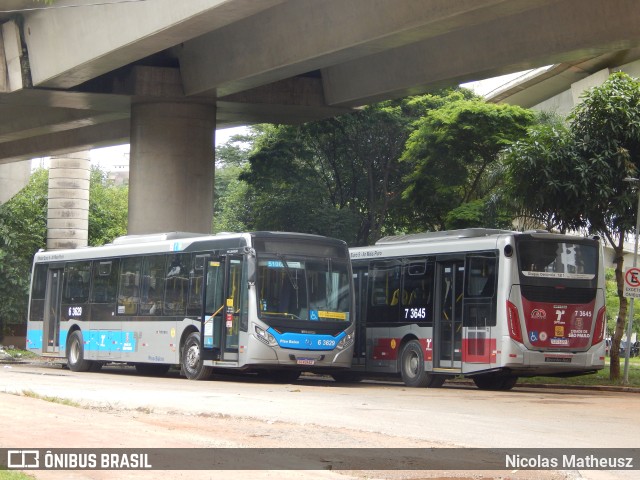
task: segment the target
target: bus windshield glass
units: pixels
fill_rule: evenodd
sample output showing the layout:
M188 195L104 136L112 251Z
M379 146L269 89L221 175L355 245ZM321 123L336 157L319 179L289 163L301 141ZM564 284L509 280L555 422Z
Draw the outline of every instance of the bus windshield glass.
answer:
M598 249L596 244L560 242L537 239L533 240L524 240L518 243L518 258L521 275L527 279L546 279L584 280L591 281L595 279L598 267Z
M258 256L258 268L257 285L259 302L258 307L260 317L266 321L270 319L323 322L349 321L350 291L350 281L348 263L341 260L277 254L272 255L265 254Z

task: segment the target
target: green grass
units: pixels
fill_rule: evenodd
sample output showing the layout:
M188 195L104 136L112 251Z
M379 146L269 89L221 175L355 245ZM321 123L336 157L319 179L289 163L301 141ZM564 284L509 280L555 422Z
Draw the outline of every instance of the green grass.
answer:
M35 478L34 476L28 475L18 471L12 471L0 470L0 480L31 480Z
M593 374L565 378L561 377L547 377L541 376L530 378L520 378L518 382L522 384L533 383L543 383L563 385L603 386L621 386L640 387L640 358L630 358L629 369L629 383L624 385L622 378L618 381L614 381L610 380L609 357L605 363L605 368ZM620 367L621 377L624 377L624 358L620 358Z
M11 357L15 359L22 359L35 358L39 355L30 351L18 349L5 349L1 350Z
M58 397L47 396L41 395L29 390L23 390L22 395L26 397L34 398L42 400L53 403L56 403L69 406L78 407L83 407L80 403L71 400Z

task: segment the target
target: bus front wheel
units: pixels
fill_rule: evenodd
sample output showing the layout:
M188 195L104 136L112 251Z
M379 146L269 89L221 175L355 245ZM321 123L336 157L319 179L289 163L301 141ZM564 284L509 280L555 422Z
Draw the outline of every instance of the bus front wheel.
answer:
M204 365L200 348L200 334L197 332L193 332L187 337L182 350L182 357L181 361L183 370L187 378L193 380L203 380L209 378L212 372L212 367Z
M68 368L72 371L77 372L85 372L90 370L92 363L84 358L84 345L81 331L75 329L68 338L66 352Z
M433 374L429 372L425 371L424 362L424 354L420 343L416 340L410 340L404 347L401 352L400 363L401 376L406 386L413 387L427 387L436 388L442 386L445 380L445 377Z

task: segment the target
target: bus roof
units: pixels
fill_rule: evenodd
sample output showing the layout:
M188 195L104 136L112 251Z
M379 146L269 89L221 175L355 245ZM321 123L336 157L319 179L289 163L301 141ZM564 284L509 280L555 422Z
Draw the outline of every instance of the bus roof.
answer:
M382 245L404 243L421 243L433 240L441 240L446 237L453 238L474 238L490 236L501 234L514 234L518 232L507 230L479 228L468 228L468 229L428 232L391 236L384 237L377 241L375 245Z
M170 253L175 254L211 250L229 250L253 245L252 238L284 238L294 240L320 241L331 244L342 244L346 249L346 244L341 240L316 235L285 232L275 232L261 231L255 232L208 234L180 232L157 233L145 235L130 235L116 238L112 243L95 247L83 247L75 249L40 251L34 257L34 263L47 262L60 262L72 260L83 260L97 258L107 258L125 255L136 255Z

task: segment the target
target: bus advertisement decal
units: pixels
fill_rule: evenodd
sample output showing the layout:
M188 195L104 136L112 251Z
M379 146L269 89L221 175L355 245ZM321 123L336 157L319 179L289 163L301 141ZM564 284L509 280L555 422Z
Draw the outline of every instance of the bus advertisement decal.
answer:
M528 342L534 347L557 347L582 348L588 346L594 317L595 299L586 304L577 304L537 302L530 301L522 296L522 303Z

